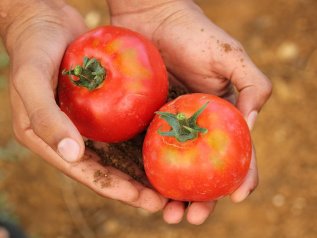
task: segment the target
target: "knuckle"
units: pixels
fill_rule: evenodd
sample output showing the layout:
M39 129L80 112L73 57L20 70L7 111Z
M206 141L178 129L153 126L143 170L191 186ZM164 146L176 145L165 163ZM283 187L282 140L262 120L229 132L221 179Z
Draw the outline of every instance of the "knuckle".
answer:
M30 83L29 80L25 80L29 77L33 75L39 75L40 73L40 69L38 66L37 68L35 64L23 64L19 66L17 66L13 65L12 83L14 87L19 93L26 89L28 84Z
M273 89L271 81L266 78L265 81L264 79L261 85L261 93L263 98L267 99L271 96L272 92L272 87Z
M37 132L42 131L46 131L51 129L51 123L52 121L51 116L51 111L45 108L40 108L31 112L29 117L30 117L31 126L34 131Z
M37 49L38 55L31 55L26 63L25 60L18 60L13 62L12 69L12 83L15 89L20 93L28 87L30 83L30 80L38 79L42 81L45 79L44 75L53 75L54 63L52 58L44 51ZM39 55L41 55L43 59L39 60Z
M236 39L232 39L232 40L229 45L230 47L227 46L227 48L224 44L224 47L225 51L233 53L238 57L243 58L246 54L246 52L243 45L237 40Z
M13 73L12 76L12 83L14 87L17 91L18 92L19 92L21 88L20 86L23 81L24 76L26 69L26 67L24 66L17 66L19 67L14 67Z

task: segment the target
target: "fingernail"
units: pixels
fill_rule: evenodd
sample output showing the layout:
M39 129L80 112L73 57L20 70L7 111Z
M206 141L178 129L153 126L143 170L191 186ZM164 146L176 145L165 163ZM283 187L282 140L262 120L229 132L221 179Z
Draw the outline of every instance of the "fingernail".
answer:
M236 197L236 202L239 203L243 201L250 195L250 191L246 191L243 195L242 193L237 199Z
M252 130L253 128L258 114L257 111L252 111L248 116L247 121L247 125L248 123L249 130Z
M77 142L70 138L64 138L64 139L60 141L57 148L58 152L62 158L68 162L73 162L77 160L78 160L78 158L80 150L79 144Z

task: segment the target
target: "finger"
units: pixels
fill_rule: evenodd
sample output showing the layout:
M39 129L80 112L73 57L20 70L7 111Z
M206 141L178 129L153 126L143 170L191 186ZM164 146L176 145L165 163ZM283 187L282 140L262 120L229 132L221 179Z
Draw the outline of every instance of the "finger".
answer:
M136 207L141 207L146 210L150 212L155 212L162 209L165 205L168 200L157 192L149 188L137 181L132 178L127 174L111 167L112 166L106 166L112 170L112 174L119 176L123 179L129 181L137 190L139 194L138 199L128 204ZM143 181L145 175L134 162L130 159L125 158L128 161L121 161L115 160L123 165L125 168L130 167L132 172L126 172L131 173L136 176ZM100 161L98 154L102 157L103 156L92 151L86 149L85 157L95 161L99 163ZM108 147L103 143L97 142L93 142L95 146L92 146L92 149L99 148L99 151L103 149L103 154L108 153L103 147Z
M172 201L168 202L163 210L163 219L169 224L176 224L181 222L184 214L185 212L185 205L183 202L177 201Z
M67 163L64 167L64 171L66 168L66 174L71 177L85 185L89 187L101 196L117 200L128 203L136 201L139 197L139 193L138 191L129 180L130 178L126 174L122 173L111 167L105 167L100 164L96 160L92 159L94 155L90 154L91 155L84 155L85 159L76 163Z
M14 131L18 140L48 162L69 176L87 186L102 196L118 200L133 206L142 208L148 211L153 212L162 209L166 203L166 199L154 191L142 185L131 179L131 177L113 168L101 166L99 162L99 158L94 154L90 152L86 152L83 161L75 163L68 163L60 159L56 152L35 134L29 126L29 121L23 104L19 97L11 86L11 95L15 95L13 98L15 107L12 108Z
M252 152L252 157L249 170L244 181L240 187L230 195L232 201L237 203L240 202L241 202L248 197L251 192L257 187L258 183L258 173L256 163L256 158L254 146Z
M194 225L199 225L205 222L205 221L213 211L215 207L216 203L216 201L213 201L209 202L194 202L189 206L187 214L187 218L188 222Z
M100 163L100 159L93 153L86 152L83 160L76 163L66 164L66 173L71 177L89 187L101 196L121 201L132 206L145 209L150 212L155 212L162 209L164 207L166 200L161 195L150 189L145 187L131 178L130 176L110 166L102 166Z
M154 192L149 192L149 189L138 187L134 184L135 182L127 175L111 167L104 167L90 156L84 156L84 160L74 163L68 163L60 159L56 153L29 129L26 132L26 136L25 145L37 154L62 171L67 175L77 181L85 185L103 197L105 197L121 201L125 203L133 206L142 208L151 212L161 209L164 205L164 201L160 196ZM147 203L143 204L144 200Z
M69 162L77 161L82 157L84 150L84 144L81 136L76 128L66 115L62 112L55 102L54 91L51 81L54 76L51 65L42 58L36 58L38 60L27 62L22 59L17 62L24 62L21 67L14 67L11 74L14 90L14 92L11 96L11 101L15 103L18 96L22 101L23 105L30 120L30 125L35 134L40 137L43 141L59 154L62 158ZM12 107L17 106L13 104Z
M100 163L100 159L94 153L87 151L84 156L86 158L78 163L68 164L70 168L69 171L70 176L91 188L102 196L118 200L135 207L142 208L150 212L156 212L164 207L166 200L158 193L150 189L145 187L133 179L128 175L110 166L102 166Z
M233 84L236 88L238 92L237 104L236 105L242 113L247 121L250 129L253 127L257 114L261 109L270 96L272 91L272 84L264 74L258 69L247 55L242 48L237 48L238 53L233 53L235 56L235 60L232 64L233 70L231 73L231 80ZM229 60L232 61L233 59Z
M151 189L146 187L134 180L129 179L131 180L130 181L135 187L138 191L139 192L139 196L137 200L130 203L129 204L136 207L142 208L150 212L156 212L163 209L167 203L168 200L157 192Z

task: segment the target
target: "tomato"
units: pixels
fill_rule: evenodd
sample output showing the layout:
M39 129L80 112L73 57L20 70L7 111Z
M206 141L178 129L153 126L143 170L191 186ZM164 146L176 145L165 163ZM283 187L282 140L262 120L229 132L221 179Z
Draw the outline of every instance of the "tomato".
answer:
M151 184L165 197L181 201L207 201L214 200L231 193L241 185L247 173L250 164L252 149L250 132L246 123L240 112L231 104L223 99L211 95L198 93L184 95L179 97L163 106L154 118L147 131L143 146L143 156L145 172Z
M153 117L155 111L165 103L168 91L168 84L166 68L158 51L152 43L144 37L137 33L127 29L111 26L104 26L85 33L69 45L64 55L60 69L58 88L58 97L60 108L71 119L82 135L95 141L110 142L120 142L131 138L146 128Z

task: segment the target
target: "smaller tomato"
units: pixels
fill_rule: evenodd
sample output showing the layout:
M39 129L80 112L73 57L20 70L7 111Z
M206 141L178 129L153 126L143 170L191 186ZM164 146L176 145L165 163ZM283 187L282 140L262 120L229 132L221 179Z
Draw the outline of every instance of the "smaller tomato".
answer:
M250 163L252 150L250 133L247 124L239 111L230 103L216 96L198 93L183 95L163 106L154 118L148 129L143 146L143 153L144 167L148 178L152 185L163 195L174 200L187 201L207 201L214 200L231 193L241 185L247 173Z
M161 107L166 101L168 90L167 72L163 61L158 51L150 41L138 33L123 28L111 26L104 26L92 30L82 35L68 46L62 60L58 85L58 97L61 110L67 114L83 136L95 141L110 142L118 142L128 140L145 129L153 117L155 111Z

